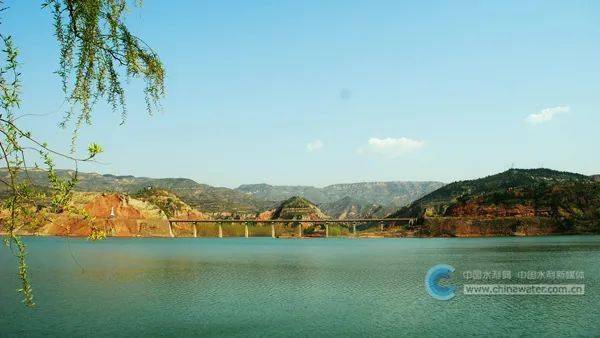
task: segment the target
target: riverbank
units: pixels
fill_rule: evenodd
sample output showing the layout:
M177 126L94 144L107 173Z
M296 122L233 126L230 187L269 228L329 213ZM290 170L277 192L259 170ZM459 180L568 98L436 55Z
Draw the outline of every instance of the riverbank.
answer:
M559 236L595 236L600 235L600 233L592 231L581 232L573 231L568 232L546 231L531 231L525 232L521 231L511 232L497 231L499 232L488 232L483 229L473 227L472 232L464 232L464 227L457 227L453 229L445 227L437 229L425 231L425 228L418 230L387 232L358 232L354 235L348 231L343 235L333 235L327 236L324 234L299 236L296 229L288 229L287 233L279 234L272 238L281 239L323 239L327 238L356 239L425 238L491 238L514 237L536 237ZM172 238L242 238L246 237L241 229L234 234L225 233L220 237L218 233L210 234L203 233L196 236L189 234L176 234L171 237L168 233L148 234L146 235L134 234L109 235L105 238ZM90 238L86 235L72 234L63 234L27 233L17 232L17 236L27 237ZM264 234L260 235L254 234L249 234L248 238L271 238L271 235ZM0 232L0 236L5 236L9 234L4 232Z

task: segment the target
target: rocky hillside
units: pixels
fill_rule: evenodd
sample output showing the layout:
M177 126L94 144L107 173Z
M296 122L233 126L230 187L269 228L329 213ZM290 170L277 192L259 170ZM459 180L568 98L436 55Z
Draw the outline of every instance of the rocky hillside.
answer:
M263 201L252 196L228 188L216 187L198 183L190 179L180 178L164 178L160 179L143 177L127 176L117 176L108 174L102 175L94 173L86 173L78 172L79 182L76 187L77 191L96 192L112 192L130 194L134 194L149 187L171 191L188 204L201 211L208 212L234 211L245 212L256 212L275 207L275 203ZM30 170L29 175L38 186L44 186L48 184L45 171L40 170ZM63 177L74 174L70 170L59 170L58 174ZM6 169L0 169L0 177L6 178L7 174ZM0 189L7 189L4 185Z
M308 186L274 186L266 184L241 185L236 190L263 200L276 201L282 201L297 195L319 204L335 202L344 198L349 197L357 201L366 206L373 204L396 207L396 208L404 206L421 197L443 186L443 183L437 182L364 182L366 183L337 184L319 188Z
M169 229L166 215L155 205L120 194L112 193L101 193L79 192L74 194L72 201L64 211L57 213L51 212L47 207L41 209L18 229L17 234L26 235L90 236L95 231L99 231L108 236L126 237L139 236L169 236ZM4 211L1 218L7 217Z
M490 219L515 218L549 219L555 221L555 225L569 229L580 225L592 230L597 227L600 219L600 183L588 176L545 169L512 169L502 173L475 180L456 182L443 187L394 213L392 217L424 217L428 218L447 217Z
M133 195L137 199L150 203L156 206L170 219L207 219L211 218L185 203L177 196L171 192L161 189L148 187Z
M182 223L169 226L168 218L187 219L208 219L208 217L180 200L171 193L161 190L148 190L133 197L125 194L113 193L76 192L68 206L60 212L53 212L48 208L41 208L31 219L18 229L17 233L23 235L91 236L95 233L111 237L158 237L193 236L191 224ZM6 212L0 212L0 225L3 218L7 217Z
M274 211L271 215L271 219L287 219L310 220L328 219L329 217L324 213L313 203L302 197L294 196L281 203Z
M376 204L372 204L366 201L362 201L351 197L345 197L341 199L333 202L320 204L319 208L328 215L336 219L363 218L381 218L386 216L394 211L394 208L384 206Z

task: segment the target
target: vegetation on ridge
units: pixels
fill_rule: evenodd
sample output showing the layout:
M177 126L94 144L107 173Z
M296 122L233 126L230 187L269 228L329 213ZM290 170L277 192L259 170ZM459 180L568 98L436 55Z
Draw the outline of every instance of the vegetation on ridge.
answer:
M401 209L390 216L401 217L542 217L555 219L560 222L561 226L569 227L579 224L586 224L593 227L597 225L600 215L600 183L588 176L578 174L547 169L512 169L505 172L479 179L457 182L447 185Z
M322 212L315 204L304 198L299 196L294 196L281 203L275 210L272 216L273 219L298 219L302 220L315 219L325 219L329 217Z
M146 188L133 195L134 198L154 204L169 218L174 218L179 213L192 211L191 207L182 201L175 195L165 190L153 188Z

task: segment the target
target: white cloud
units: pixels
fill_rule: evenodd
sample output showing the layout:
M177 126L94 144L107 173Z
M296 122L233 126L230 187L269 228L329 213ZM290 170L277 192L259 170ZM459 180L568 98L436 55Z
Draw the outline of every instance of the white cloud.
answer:
M542 112L531 114L525 118L526 122L530 123L535 125L551 121L555 115L570 112L570 106L559 106L543 109Z
M306 146L307 151L312 152L317 151L323 148L324 147L324 143L320 140L318 140L318 139L308 143Z
M425 141L416 140L404 137L399 138L387 138L383 139L375 138L370 138L367 145L357 149L358 154L372 154L381 155L390 158L396 158L403 155L417 150L421 148L425 145Z

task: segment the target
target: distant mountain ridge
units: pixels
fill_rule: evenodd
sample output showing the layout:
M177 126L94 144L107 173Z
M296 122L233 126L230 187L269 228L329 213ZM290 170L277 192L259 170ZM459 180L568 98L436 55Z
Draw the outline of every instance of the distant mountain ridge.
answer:
M399 207L404 206L421 197L443 186L444 183L432 181L416 182L394 181L396 182L367 182L329 185L323 188L318 188L310 186L275 186L267 184L252 184L242 185L235 190L260 199L279 202L295 196L301 196L317 204L332 203L347 197L352 198L362 204L378 204L376 205Z
M264 201L228 188L212 186L198 183L193 180L185 178L159 178L137 177L129 175L120 176L105 174L77 172L79 181L76 187L76 191L103 192L112 192L134 194L149 187L167 190L174 193L186 203L203 212L209 212L232 211L253 213L273 207L274 203ZM43 186L48 186L47 174L44 170L30 170L29 175L36 185ZM58 177L65 177L74 173L70 170L57 170ZM6 169L0 169L0 177L8 176ZM1 189L6 189L4 185Z
M351 197L345 197L336 201L320 204L319 208L328 215L336 219L365 218L381 218L386 216L396 210L394 207L384 206L377 204L373 204L363 200L358 200Z
M264 184L243 185L236 189L217 187L199 183L191 179L183 178L160 178L138 177L130 175L118 175L78 172L79 181L76 187L76 191L97 192L112 192L130 194L135 194L149 187L166 190L173 193L183 201L199 211L212 213L221 212L246 213L256 213L274 208L281 202L295 196L301 196L318 205L325 204L334 215L361 211L369 214L383 208L388 212L411 202L443 185L438 182L374 182L330 185L324 188L305 186L272 186ZM31 169L28 174L37 186L48 186L47 173L39 169ZM75 173L71 170L57 170L58 177L65 177ZM8 172L3 167L0 171L0 178L7 178ZM0 197L6 187L0 186Z

